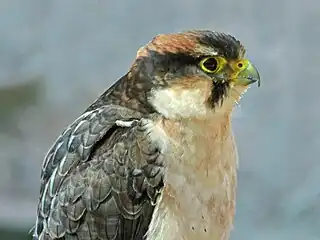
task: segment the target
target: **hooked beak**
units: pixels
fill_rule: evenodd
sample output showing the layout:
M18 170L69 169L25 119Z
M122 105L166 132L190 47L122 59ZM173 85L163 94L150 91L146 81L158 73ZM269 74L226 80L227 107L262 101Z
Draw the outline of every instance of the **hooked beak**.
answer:
M247 61L243 69L244 70L240 70L236 77L235 76L234 81L236 84L246 86L256 82L258 82L258 88L260 85L260 76L258 71L253 64L249 61Z

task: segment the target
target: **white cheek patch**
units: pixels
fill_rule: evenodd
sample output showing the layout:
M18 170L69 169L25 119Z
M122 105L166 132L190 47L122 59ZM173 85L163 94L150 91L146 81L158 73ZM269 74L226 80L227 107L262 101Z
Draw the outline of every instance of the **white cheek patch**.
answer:
M206 99L205 98L205 94L198 89L162 89L160 90L153 90L149 99L150 102L156 110L167 118L172 118L170 119L179 118L185 118L199 116L203 116L208 114L209 110L205 103Z

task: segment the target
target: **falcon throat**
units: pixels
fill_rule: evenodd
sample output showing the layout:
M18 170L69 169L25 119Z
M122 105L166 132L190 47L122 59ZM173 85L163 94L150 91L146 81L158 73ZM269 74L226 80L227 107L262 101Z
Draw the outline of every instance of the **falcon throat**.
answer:
M244 46L231 35L207 30L195 30L178 33L158 35L138 51L137 56L128 72L109 88L72 123L64 130L49 150L44 159L41 170L40 192L34 236L35 240L75 239L82 240L104 239L131 240L135 239L158 240L228 240L234 219L237 163L237 151L231 127L231 115L233 108L251 83L259 80L259 74L250 61L246 59Z

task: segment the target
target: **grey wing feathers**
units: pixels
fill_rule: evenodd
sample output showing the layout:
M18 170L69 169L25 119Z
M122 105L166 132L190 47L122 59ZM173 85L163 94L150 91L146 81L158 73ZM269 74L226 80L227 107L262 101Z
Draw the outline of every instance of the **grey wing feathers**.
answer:
M160 148L148 138L146 129L139 113L119 106L109 105L85 113L72 124L63 133L49 151L43 164L41 176L41 186L37 220L34 235L34 239L76 239L80 240L103 239L125 240L130 239L142 239L146 232L153 212L154 205L161 191L163 178L163 162ZM135 124L120 126L116 125L116 121L131 121Z

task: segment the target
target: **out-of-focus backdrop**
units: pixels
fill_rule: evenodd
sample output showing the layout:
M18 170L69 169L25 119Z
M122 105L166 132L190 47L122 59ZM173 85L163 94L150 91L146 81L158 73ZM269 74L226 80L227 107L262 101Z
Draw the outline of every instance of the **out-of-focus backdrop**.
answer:
M260 70L262 81L262 88L252 87L243 99L234 120L234 128L239 145L240 161L237 212L232 240L320 240L320 139L318 135L320 131L319 89L320 85L319 71L320 59L320 1L280 0L276 1L254 0L204 0L200 1L182 0L143 1L73 0L0 0L0 218L0 240L29 239L28 231L35 221L36 206L39 190L40 167L45 153L62 130L78 116L101 93L126 72L135 57L137 49L159 33L166 33L196 28L204 28L232 33L243 42L251 59Z

